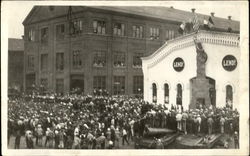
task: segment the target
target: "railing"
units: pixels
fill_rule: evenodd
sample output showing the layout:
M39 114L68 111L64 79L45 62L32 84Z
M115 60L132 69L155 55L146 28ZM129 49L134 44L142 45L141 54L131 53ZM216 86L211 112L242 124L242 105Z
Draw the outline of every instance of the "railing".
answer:
M175 50L180 49L194 45L194 38L196 35L197 40L203 43L218 44L228 46L234 46L238 47L240 42L239 38L239 34L221 32L217 32L200 30L197 33L193 32L194 33L184 35L168 41L154 53L151 55L147 57L143 57L142 60L146 62L147 62L147 68L151 68L168 55Z

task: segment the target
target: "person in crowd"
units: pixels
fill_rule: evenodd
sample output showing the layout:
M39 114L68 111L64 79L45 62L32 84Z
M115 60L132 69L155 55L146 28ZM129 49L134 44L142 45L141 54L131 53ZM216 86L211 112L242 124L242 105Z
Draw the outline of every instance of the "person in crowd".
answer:
M120 147L119 143L120 139L120 132L118 126L115 130L115 134L116 140L117 143L115 144L117 149L121 148Z
M193 121L194 119L193 126L194 134L197 135L198 133L198 121L197 114L194 114L194 116Z
M102 133L101 136L100 136L96 139L97 149L105 149L105 144L106 136L105 138L104 133Z
M220 133L224 134L225 122L225 118L222 116L221 115L220 122Z
M54 134L54 139L55 143L54 148L57 149L59 148L59 132L57 128L54 133L55 135Z
M60 149L64 149L65 145L64 146L65 142L64 144L65 140L65 135L64 130L62 127L59 131L58 137L59 143L58 148Z
M34 147L33 143L33 139L31 138L33 138L32 133L30 130L27 130L25 136L26 141L26 145L28 149L33 149Z
M94 135L92 141L92 145L91 149L96 149L97 143L96 137Z
M134 119L131 119L129 122L130 132L132 139L134 136L134 123L135 123Z
M15 143L15 147L13 148L18 149L20 148L20 146L21 132L20 129L19 131L18 129L16 133Z
M113 149L114 145L112 141L110 140L108 143L108 149Z
M111 140L111 129L109 128L107 128L106 136L107 140L107 142Z
M110 138L113 143L114 148L116 145L116 134L115 130L114 125L111 125L111 138Z
M46 134L45 145L43 146L47 147L47 143L48 143L48 147L51 148L52 148L53 145L54 133L51 129L50 131L50 128L47 128Z
M182 115L179 111L176 116L177 126L177 130L180 132L182 129L181 125Z
M36 131L37 137L37 141L38 139L37 144L38 146L42 146L43 130L41 124L38 124L37 127Z
M187 125L186 126L188 115L186 111L185 110L182 114L182 118L181 123L182 123L182 127L184 134L187 134L187 127L186 129Z
M78 134L74 136L74 141L73 142L72 149L80 149L80 146L81 140L79 136L79 134Z
M201 120L202 120L200 116L200 114L198 114L197 117L197 133L199 134L200 133L201 125Z
M164 146L161 140L162 139L157 139L156 144L156 149L164 149Z
M124 146L124 142L125 140L128 145L129 145L129 143L127 137L127 132L125 128L123 128L122 131L122 143Z
M240 148L239 147L239 136L237 131L235 131L234 136L234 144L236 149Z
M214 119L213 121L212 116L209 116L208 121L207 119L208 125L208 133L210 136L213 132L213 127Z

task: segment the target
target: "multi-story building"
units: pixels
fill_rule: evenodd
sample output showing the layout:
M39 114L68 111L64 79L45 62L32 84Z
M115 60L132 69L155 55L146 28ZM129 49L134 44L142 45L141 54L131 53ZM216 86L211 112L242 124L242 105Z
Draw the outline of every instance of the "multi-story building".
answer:
M23 22L25 31L25 75L24 86L27 91L32 85L43 86L49 91L55 91L59 93L66 93L75 88L79 88L85 94L92 94L94 89L105 89L112 94L125 94L129 95L142 94L143 90L143 78L141 57L147 56L151 54L160 47L168 40L174 38L179 35L178 30L181 23L192 18L195 13L164 7L94 7L76 6L72 7L64 6L35 6ZM238 22L231 20L219 18L212 15L213 21L218 24L213 28L220 31L239 31L239 26ZM198 14L199 19L207 18L210 16Z
M23 67L24 61L24 43L23 39L8 38L8 82L9 94L11 94L17 91L22 91L23 87L23 81L24 71Z

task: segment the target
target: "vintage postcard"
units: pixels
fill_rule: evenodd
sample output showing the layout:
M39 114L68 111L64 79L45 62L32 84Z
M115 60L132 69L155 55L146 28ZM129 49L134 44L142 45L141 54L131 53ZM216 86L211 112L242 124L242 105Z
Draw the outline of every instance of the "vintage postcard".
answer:
M249 155L249 48L248 1L103 1L1 1L1 65L2 147L3 155L184 155Z

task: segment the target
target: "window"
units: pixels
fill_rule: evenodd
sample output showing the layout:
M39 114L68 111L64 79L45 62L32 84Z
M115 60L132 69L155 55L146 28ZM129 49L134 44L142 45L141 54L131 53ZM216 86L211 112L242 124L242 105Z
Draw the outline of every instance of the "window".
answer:
M125 93L125 76L114 76L113 91L114 95L124 95Z
M177 105L182 105L182 85L181 84L177 84L177 92L176 101Z
M94 20L93 23L93 32L99 34L106 34L106 23L107 22L103 21Z
M166 30L166 40L173 39L175 37L175 33L174 30Z
M155 39L159 39L159 28L152 28L151 26L150 31L150 38L151 40Z
M143 76L134 76L133 79L133 93L136 94L142 94L143 92Z
M113 63L114 67L125 67L126 66L126 62L125 53L123 52L115 52L114 55L114 65Z
M64 79L56 79L56 93L63 94L64 90Z
M64 53L56 53L56 71L63 71L64 69Z
M164 102L167 104L169 104L169 86L166 82L164 85Z
M141 53L135 53L133 57L133 67L136 68L141 68L142 66L142 62L141 57L144 55Z
M233 89L231 85L227 85L226 88L226 105L232 108L233 102Z
M48 79L44 78L43 78L41 80L40 86L42 91L47 91L48 87Z
M106 77L104 76L94 76L93 87L93 89L100 90L100 89L105 90L106 88Z
M82 20L76 20L72 22L72 25L70 31L71 29L71 34L78 34L82 33L83 28L82 24Z
M84 75L82 74L74 74L70 75L70 91L73 93L79 94L84 93Z
M60 25L56 25L56 39L63 39L65 34L65 25L63 24L58 24Z
M135 25L131 28L133 29L133 33L132 36L136 38L143 38L143 28L144 27Z
M126 35L125 34L125 25L121 23L115 23L113 29L113 35L122 36Z
M82 60L80 50L74 50L73 53L73 68L80 68L82 65Z
M41 54L41 71L47 71L48 69L48 54Z
M48 44L48 27L44 28L42 28L41 31L41 43L46 44Z
M98 51L94 53L93 66L96 67L104 67L106 64L106 55L105 51Z
M35 30L31 29L30 29L28 33L28 41L35 41Z
M157 103L157 87L155 83L153 83L152 86L152 92L153 100L152 98L153 103Z
M28 64L28 69L33 70L34 68L34 56L32 55L28 55L28 62L27 60Z

